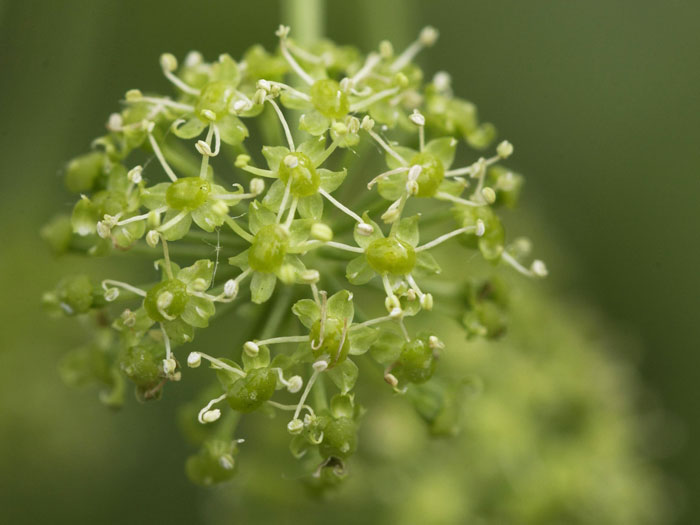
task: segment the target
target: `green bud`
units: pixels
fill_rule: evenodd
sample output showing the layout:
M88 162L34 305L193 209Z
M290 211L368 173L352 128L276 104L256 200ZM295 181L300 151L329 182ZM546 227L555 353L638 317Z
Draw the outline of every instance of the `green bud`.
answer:
M72 240L73 230L71 222L71 218L65 215L59 215L54 217L46 224L42 228L40 233L42 238L48 243L52 251L57 255L65 253L68 249Z
M68 165L66 170L65 183L69 190L76 193L89 191L93 189L99 177L103 174L106 160L106 156L103 152L94 151L80 156L72 160Z
M393 372L400 381L407 381L413 383L423 383L432 377L436 366L435 351L431 347L428 335L423 334L417 338L404 344L400 355Z
M123 349L119 357L121 368L124 373L137 387L142 394L147 394L149 390L155 389L162 380L163 376L163 360L165 357L165 348L161 341L157 341L149 337L145 337L138 345ZM146 395L143 397L147 399L151 397Z
M162 282L156 285L149 290L144 301L144 307L150 318L160 322L167 321L166 315L171 318L177 317L184 311L189 299L187 292L185 283L177 279L171 279Z
M274 272L279 269L283 261L287 251L289 240L289 234L283 227L277 224L271 224L262 227L255 236L248 254L248 261L252 269L256 271L269 273Z
M199 177L188 177L181 178L171 184L166 191L166 202L169 207L176 210L187 211L192 211L200 207L206 202L211 190L211 184L206 180Z
M350 347L350 334L346 329L345 340L343 342L344 321L334 317L327 317L323 324L323 336L321 339L321 324L320 320L315 321L312 326L310 335L313 355L317 360L325 355L330 356L329 363L329 369L344 361L347 357ZM343 341L342 348L340 342Z
M234 457L237 452L237 447L234 441L226 441L218 439L213 439L205 442L198 453L188 458L186 462L185 469L188 477L193 483L204 486L208 486L226 481L232 478L235 473L235 462Z
M286 185L291 178L290 191L291 194L298 197L304 197L313 195L317 192L320 185L320 177L315 168L310 158L302 152L292 152L285 156L279 166L279 178Z
M409 273L414 269L416 258L415 249L410 244L392 236L385 238L380 238L373 241L367 246L365 254L368 264L376 271L381 274L389 273L395 275L404 275Z
M328 118L337 119L343 118L349 111L350 106L347 94L340 89L340 85L335 81L331 79L322 79L316 81L312 86L310 90L312 103L318 111Z
M319 447L319 451L323 457L335 457L343 459L353 454L357 447L357 430L355 422L351 418L345 417L330 420L324 429L324 437L322 442Z
M247 413L255 411L264 403L271 398L275 390L277 379L276 374L269 368L257 368L249 370L245 377L238 380L231 385L227 393L227 400L231 408L240 412Z
M420 165L422 169L416 181L418 184L418 191L416 196L421 197L430 197L434 196L444 178L444 167L442 163L436 156L429 153L419 153L410 160L410 165Z
M228 105L234 93L234 89L230 83L223 81L215 81L207 84L204 88L195 107L195 111L196 115L206 117L207 112L212 112L217 120L228 114Z

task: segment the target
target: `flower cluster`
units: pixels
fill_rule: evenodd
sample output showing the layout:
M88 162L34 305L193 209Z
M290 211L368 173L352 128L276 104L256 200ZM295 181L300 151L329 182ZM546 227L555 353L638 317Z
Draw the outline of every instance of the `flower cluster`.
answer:
M187 461L187 473L196 483L211 484L232 477L240 440L233 438L240 415L260 410L290 412L287 426L293 455L316 458L313 476L330 483L345 475L346 460L357 448L357 423L363 411L354 392L363 353L380 368L388 387L400 395L431 379L444 345L437 333L411 333L410 318L432 311L444 289L460 283L441 283L433 249L454 238L492 263L505 263L523 274L542 278L547 272L541 260L526 264L530 245L522 239L508 246L497 208L516 204L523 178L498 164L514 152L509 141L499 143L492 157L483 157L463 167L453 167L460 140L477 149L487 148L496 134L491 124L479 123L474 105L453 95L448 74L438 72L429 83L412 60L422 48L434 45L438 32L429 27L400 55L386 42L364 57L357 50L324 41L306 50L290 39L288 27L279 27L279 51L272 54L255 45L237 62L227 54L208 64L199 53L191 52L180 65L172 54L161 55L160 66L178 95L169 97L129 90L122 111L109 116L106 135L94 141L92 151L71 161L66 168L66 187L80 196L70 217L56 217L42 232L57 252L76 251L97 256L139 253L154 259L158 280L139 286L110 277L96 283L86 276L67 277L43 298L50 309L68 316L91 313L99 326L94 342L69 354L61 367L71 384L97 382L105 387L100 398L113 407L122 403L126 378L134 383L139 400L160 398L166 385L207 361L216 376L196 420L211 431L201 433L201 450ZM505 292L497 282L465 287L457 316L470 336L497 337L505 328ZM245 335L238 349L192 347L186 358L175 349L194 342L196 329L205 329L217 318L232 332ZM371 146L383 153L385 168L366 175ZM203 242L216 240L215 256L197 257ZM328 395L329 381L338 392Z

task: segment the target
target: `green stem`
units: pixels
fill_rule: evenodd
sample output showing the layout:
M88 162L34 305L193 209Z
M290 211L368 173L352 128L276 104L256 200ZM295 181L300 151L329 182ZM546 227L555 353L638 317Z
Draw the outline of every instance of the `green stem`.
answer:
M305 47L312 45L318 41L324 34L325 8L325 4L324 0L281 0L282 12L282 17L286 24L291 27L293 37L296 42Z

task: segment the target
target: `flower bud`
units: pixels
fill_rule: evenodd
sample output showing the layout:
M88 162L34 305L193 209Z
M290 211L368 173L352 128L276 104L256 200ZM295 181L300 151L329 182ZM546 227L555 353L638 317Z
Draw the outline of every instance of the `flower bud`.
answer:
M428 339L428 343L430 348L434 350L437 349L443 349L445 346L443 342L440 339L433 335L430 335Z
M375 124L374 120L373 120L367 115L365 115L362 120L361 123L361 128L366 131L371 131L373 128Z
M125 309L120 316L124 325L128 327L133 327L136 322L136 315L133 311L129 309Z
M243 347L244 351L248 356L253 357L257 356L259 352L259 347L255 342L251 341L247 341L244 345Z
M338 121L334 121L331 127L332 131L338 135L344 135L348 133L348 127L343 123Z
M434 75L433 79L433 83L436 89L440 92L444 92L449 90L451 86L451 77L448 72L443 71L439 71Z
M184 63L186 67L192 67L201 64L203 60L203 57L201 53L197 51L191 51L186 55Z
M333 232L331 228L327 225L323 223L317 222L312 225L310 233L312 238L324 242L330 242L333 238Z
M352 116L348 118L347 123L347 128L349 133L353 134L357 134L359 131L361 127L361 125L360 120L356 117Z
M405 74L404 74L400 72L394 76L394 82L398 87L403 88L407 87L409 83L409 81Z
M192 352L188 355L187 362L188 366L191 368L196 368L200 366L201 364L201 354L198 352Z
M513 145L508 141L502 141L497 147L497 154L501 159L505 159L511 156L514 150Z
M289 264L285 264L280 267L279 273L279 277L282 282L286 284L293 284L297 277L297 270L293 265Z
M106 239L110 238L111 234L111 230L109 226L104 222L106 221L98 221L96 227L97 232L100 237L104 239Z
M201 110L200 114L203 118L212 122L216 120L216 113L209 109L205 109Z

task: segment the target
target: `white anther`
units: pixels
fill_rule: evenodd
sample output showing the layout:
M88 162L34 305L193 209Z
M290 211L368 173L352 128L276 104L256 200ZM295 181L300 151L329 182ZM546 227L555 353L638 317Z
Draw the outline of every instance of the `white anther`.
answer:
M288 379L286 387L290 393L297 393L302 388L303 384L303 379L299 375L295 375Z
M142 99L143 95L141 91L137 89L131 89L126 92L125 97L126 101L129 102L136 102Z
M416 180L408 180L406 184L406 190L410 195L414 196L418 194L419 190L419 186ZM384 216L381 217L384 218Z
M215 121L217 117L216 118L216 114L213 111L208 109L205 109L200 112L201 116L210 121Z
M429 347L434 350L437 349L443 349L445 346L443 342L437 337L433 335L431 335L428 340Z
M398 380L394 375L390 373L386 373L384 376L384 380L391 386L394 388L396 388L398 384Z
M228 298L232 298L236 296L238 292L239 288L238 281L230 279L225 282L224 287L224 296Z
M347 128L349 133L353 134L357 134L359 131L361 127L361 125L360 120L356 117L352 116L348 118L347 123Z
M427 47L433 46L438 39L439 33L433 26L427 26L422 29L419 36L419 40L421 44Z
M201 418L204 423L212 423L218 420L221 416L221 411L218 409L212 409L214 410L209 410L203 413Z
M202 54L197 51L190 51L186 56L183 64L187 67L192 67L201 64L203 60Z
M545 277L548 275L548 271L544 262L540 260L534 260L531 266L531 270L536 276L541 277Z
M389 317L393 319L397 319L401 318L403 314L403 310L399 307L393 307L389 313Z
M312 364L313 369L317 372L322 372L327 369L329 364L327 360L320 359Z
M158 295L157 302L157 306L159 310L164 310L169 307L172 303L174 296L171 292L165 291Z
M118 131L122 130L123 126L123 119L120 113L112 113L109 117L108 121L106 126L108 130L113 131Z
M362 120L361 123L361 128L366 131L368 131L368 132L372 130L375 124L374 120L373 120L367 115L365 115Z
M259 352L259 347L255 342L251 341L247 341L244 345L243 347L244 351L248 356L253 357L257 356Z
M146 243L152 248L156 247L158 245L160 238L159 232L155 230L150 230L146 235L145 240L146 238Z
M394 50L393 46L391 42L387 40L382 40L379 45L379 53L382 58L385 59L391 58L394 54Z
M330 242L333 238L333 232L331 228L327 225L323 223L317 222L312 225L310 233L312 238L318 240L325 242Z
M303 421L297 418L295 418L288 422L287 428L289 433L295 435L301 433L304 427Z
M433 296L429 293L428 293L421 296L420 301L421 306L424 310L428 311L432 310L434 302L433 300Z
M249 101L242 99L238 99L233 102L231 106L232 110L236 113L244 112L251 109L252 105Z
M297 157L294 155L289 155L285 156L283 160L284 164L290 169L293 169L297 167L299 162Z
M120 293L118 288L114 287L112 287L107 289L104 293L104 297L107 302L112 302L118 298Z
M417 164L410 166L408 173L408 180L416 181L418 178L423 169L421 165Z
M133 311L129 309L125 309L121 315L121 319L125 326L129 327L133 327L136 322L136 315Z
M256 85L257 89L262 90L268 93L271 91L272 87L269 81L268 81L264 79L261 79L257 81Z
M191 352L188 356L187 361L187 365L192 368L196 368L200 366L201 364L201 359L202 361L201 354L198 352Z
M451 77L448 72L443 71L439 71L434 75L433 79L433 83L436 89L440 92L444 92L449 90L451 86Z
M290 31L290 26L280 25L275 33L275 35L279 37L281 39L283 39L287 37Z
M234 462L233 458L229 455L224 455L219 458L219 462L220 466L226 470L232 470L234 467Z
M406 297L409 302L411 302L415 300L417 296L415 290L411 289L409 289L406 293Z
M385 306L388 312L394 313L396 309L401 310L400 300L394 295L390 295L385 298Z
M496 194L494 190L490 187L485 187L481 189L481 194L488 204L493 204L496 200Z
M172 72L176 70L178 65L176 57L170 53L165 53L160 56L160 64L163 70L167 72Z
M413 124L414 124L421 127L425 125L425 117L416 109L415 108L413 112L409 117L409 118Z
M244 154L240 154L236 157L234 165L239 168L247 167L249 163L251 159L252 158L248 155Z
M353 80L349 77L345 77L340 81L339 86L342 92L349 92L354 86Z
M109 225L104 221L98 221L96 225L96 229L98 234L100 238L106 239L110 237L111 235L111 229Z
M143 180L142 176L143 166L138 165L128 171L127 176L130 182L134 184L139 184Z
M485 225L483 221L484 220L478 219L476 225L476 236L480 237L484 235L485 231Z
M195 146L197 150L201 155L205 155L210 157L214 156L210 145L206 142L202 140L198 140Z
M497 153L500 158L505 159L512 155L514 148L512 144L508 141L504 139L497 147Z
M254 195L259 195L264 191L265 187L265 181L261 178L253 178L250 182L250 193Z
M256 90L252 98L252 102L256 105L261 105L264 103L267 96L267 92L263 90L259 89L257 90Z
M300 278L304 283L309 284L314 284L319 282L320 278L320 274L318 270L314 269L308 269L300 272Z
M371 224L362 222L363 223L358 223L357 228L357 230L360 235L367 236L371 235L374 231L374 227Z
M172 358L168 358L163 360L163 370L166 375L170 375L176 370L177 366L176 360Z
M296 281L297 275L297 269L293 265L289 264L284 264L279 270L279 275L278 273L279 278L283 283L288 284L292 284Z

